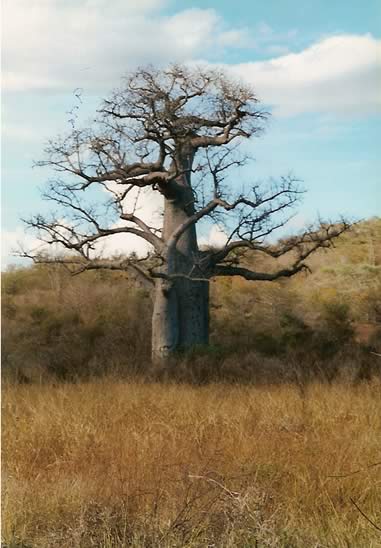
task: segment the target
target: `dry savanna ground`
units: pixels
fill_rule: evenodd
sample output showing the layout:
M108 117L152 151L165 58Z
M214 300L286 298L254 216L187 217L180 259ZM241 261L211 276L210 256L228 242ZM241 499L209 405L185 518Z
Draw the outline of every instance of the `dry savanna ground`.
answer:
M360 384L312 384L304 389L293 385L253 387L218 384L200 387L184 385L128 382L103 380L75 384L3 386L3 541L7 547L183 547L209 546L222 547L381 547L381 464L381 385L379 381Z

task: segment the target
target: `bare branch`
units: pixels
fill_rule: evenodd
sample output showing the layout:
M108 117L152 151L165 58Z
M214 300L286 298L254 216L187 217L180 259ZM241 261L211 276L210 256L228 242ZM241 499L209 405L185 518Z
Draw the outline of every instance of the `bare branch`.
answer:
M213 275L218 276L241 276L248 280L255 280L272 281L284 277L290 277L303 270L309 270L309 266L304 261L313 253L319 249L331 247L335 239L351 228L350 224L343 220L340 224L323 225L316 231L310 232L306 232L299 237L295 237L284 245L278 243L278 249L273 251L269 248L253 245L251 247L249 242L232 242L236 245L231 244L220 254L217 253L211 256L211 263L215 265L213 269ZM242 267L215 263L216 259L220 262L226 257L229 252L240 247L248 247L254 250L263 252L275 258L292 251L297 254L290 266L271 273L256 272L245 267Z
M150 286L154 284L153 280L148 271L138 264L140 261L135 258L125 258L118 260L109 260L111 261L97 259L86 261L82 259L77 259L70 257L66 258L62 257L51 257L44 255L35 255L24 251L20 256L27 258L32 259L35 264L57 264L65 266L74 277L86 271L97 270L129 271L137 275L143 281Z
M284 277L290 277L303 270L309 269L306 265L302 263L292 266L292 267L279 270L273 273L256 272L247 268L243 267L223 265L216 265L213 270L213 276L241 276L247 280L256 281L272 281Z
M110 228L109 229L98 227L97 231L91 234L81 234L78 229L69 226L56 220L49 221L40 216L27 220L23 222L30 228L36 229L39 233L39 239L43 242L50 245L54 244L58 244L69 250L75 251L81 254L83 257L90 258L89 252L94 250L94 243L104 238L118 234L131 234L140 237L152 245L157 252L160 252L163 244L160 238L151 232L147 227L145 229L127 226ZM130 220L136 224L140 223L145 226L137 217L133 216Z

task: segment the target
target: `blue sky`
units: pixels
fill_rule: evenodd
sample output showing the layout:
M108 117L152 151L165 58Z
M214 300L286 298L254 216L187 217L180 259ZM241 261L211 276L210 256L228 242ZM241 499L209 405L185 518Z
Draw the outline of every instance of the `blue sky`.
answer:
M380 153L381 87L381 5L379 1L315 0L311 2L296 0L259 1L113 0L3 0L2 174L2 267L15 261L9 253L18 241L33 242L31 236L25 237L20 218L47 209L38 192L50 172L31 168L33 161L41 158L44 142L67 128L68 112L74 104L73 90L78 87L83 89L82 117L90 116L101 98L119 83L120 76L137 65L151 62L164 65L170 61L192 62L196 61L225 67L232 75L246 80L255 87L262 101L274 113L264 136L253 141L249 152L256 158L251 171L255 180L291 172L303 180L307 193L294 224L295 228L317 216L335 218L341 214L362 218L381 215L381 157Z

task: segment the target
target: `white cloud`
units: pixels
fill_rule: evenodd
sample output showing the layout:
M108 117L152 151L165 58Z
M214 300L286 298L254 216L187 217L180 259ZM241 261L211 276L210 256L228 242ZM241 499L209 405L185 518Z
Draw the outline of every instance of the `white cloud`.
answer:
M25 265L31 262L29 259L21 258L18 254L22 249L31 253L35 252L46 253L52 256L58 256L65 255L66 251L62 246L44 244L31 234L26 233L23 227L19 226L14 230L3 230L1 237L1 270L3 271L12 264ZM95 247L95 254L104 257L113 257L121 254L125 255L134 252L143 257L152 247L142 239L137 236L129 234L117 234L98 241ZM113 227L122 226L122 223L114 225Z
M8 265L15 264L26 263L26 260L15 256L14 252L21 249L33 251L45 252L52 255L60 255L66 251L61 247L55 246L50 246L41 242L31 234L26 233L23 227L19 226L14 231L2 231L2 264L1 264L3 271ZM150 244L141 238L130 234L122 233L100 239L95 246L95 254L104 257L111 257L121 255L127 255L135 251L140 256L146 255L148 251L152 250ZM137 215L151 226L160 227L162 224L162 213L160 201L155 193L146 191L147 192L141 196L145 199L139 199L140 203L136 211ZM216 225L212 225L204 235L199 237L199 243L200 247L210 247L219 248L225 245L228 237L224 230ZM125 222L121 221L114 224L112 228L126 226Z
M7 140L7 144L11 141L16 141L17 143L24 142L31 142L35 141L36 137L36 131L32 129L32 127L24 125L13 123L3 123L1 128L2 138Z
M158 10L164 3L159 0L130 1L120 0L73 0L69 1L57 0L5 0L3 6L4 17L3 40L3 89L15 91L40 90L56 91L71 90L79 86L91 91L109 90L118 83L120 76L132 67L150 62L157 64L178 61L186 61L196 56L204 55L206 50L223 45L235 45L239 43L246 31L233 28L226 28L222 19L214 9L187 9L170 16L164 16Z
M148 188L137 189L137 188L130 191L127 198L124 202L124 211L128 213L132 212L149 226L158 229L162 227L163 219L163 198L158 192ZM114 255L125 254L136 252L139 256L143 256L152 249L151 245L143 239L134 235L121 233L114 235L99 241L96 247L96 253L100 253L104 256L110 257ZM114 193L119 190L117 184L111 182L107 185ZM114 224L112 228L126 226L125 222L121 221ZM135 226L131 223L127 223L127 226Z
M45 244L39 240L31 233L26 232L22 225L13 230L3 230L1 236L1 266L3 270L12 264L26 263L27 261L14 254L22 249L33 252L45 252L52 255L60 255L66 251L62 246ZM158 228L162 227L163 201L159 193L149 188L133 189L125 203L125 212L134 212L137 216L151 227ZM95 247L95 253L107 257L134 252L143 257L152 248L149 243L137 236L125 233L121 233L101 239L97 243ZM126 226L124 220L114 224L111 228ZM109 182L109 187L115 192L117 185ZM62 218L62 225L69 222Z
M22 262L25 263L25 259L20 259L16 254L22 249L30 249L35 248L42 243L31 235L26 233L23 227L20 226L13 230L1 230L1 269L4 270L10 265Z
M153 190L151 187L141 188L133 188L127 195L127 196L123 202L124 213L130 213L134 212L138 217L151 227L160 228L162 224L163 208L163 198L158 191ZM111 181L107 183L107 188L111 191L118 194L125 190L125 189L116 183Z
M117 234L98 241L95 247L95 252L97 256L107 257L111 258L121 255L128 255L134 251L139 257L143 257L150 251L152 251L152 246L140 237L129 234L121 234ZM116 228L118 224L113 227Z
M234 74L255 87L261 100L274 106L276 115L288 116L306 112L367 113L379 111L381 106L381 42L370 35L342 35L326 38L299 53L290 54L262 62L246 63L226 67Z
M284 232L288 234L291 233L295 233L306 229L313 224L313 222L310 217L300 212L292 216L284 226L280 233Z
M220 248L226 244L228 237L224 230L217 225L213 225L210 229L209 232L206 236L202 236L198 238L200 248L201 247L207 247Z
M15 91L68 91L78 87L84 88L86 93L104 93L118 84L121 75L137 65L146 63L165 64L172 61L189 62L199 59L205 61L223 54L224 48L245 47L265 51L274 57L268 60L248 62L224 67L235 75L253 84L262 101L275 107L276 115L290 115L312 111L369 113L379 109L381 102L381 43L370 35L341 35L325 38L298 53L287 53L298 33L295 29L282 33L276 32L263 21L251 30L229 26L214 8L190 8L171 15L163 15L161 9L166 3L162 0L115 0L111 3L103 0L3 0L3 89Z

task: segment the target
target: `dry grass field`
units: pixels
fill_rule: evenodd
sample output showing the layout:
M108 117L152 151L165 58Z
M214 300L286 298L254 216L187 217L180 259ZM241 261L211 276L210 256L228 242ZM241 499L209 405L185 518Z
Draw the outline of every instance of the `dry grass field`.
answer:
M185 385L123 382L109 379L75 384L3 386L3 541L7 547L198 547L381 547L381 478L381 385L379 381L359 384L312 384L304 389L291 385L254 387L217 384L199 387Z

